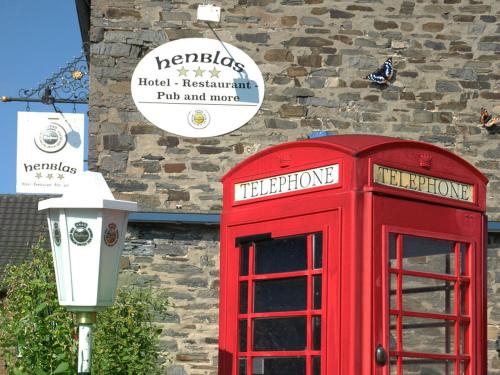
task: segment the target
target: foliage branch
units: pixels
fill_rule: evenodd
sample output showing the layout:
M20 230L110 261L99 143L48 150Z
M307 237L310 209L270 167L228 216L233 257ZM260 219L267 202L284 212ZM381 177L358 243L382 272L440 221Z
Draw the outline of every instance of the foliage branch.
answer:
M76 374L77 348L78 344L77 331L72 314L58 304L57 291L51 253L47 249L46 241L42 238L33 248L33 259L18 266L9 266L0 285L0 290L6 290L6 296L0 306L0 355L4 356L9 375L23 375ZM162 373L163 369L157 347L161 330L153 323L155 316L166 315L169 303L166 297L155 292L150 288L122 288L118 291L115 305L98 314L98 320L94 332L92 374L115 375L129 374L138 375L154 375Z

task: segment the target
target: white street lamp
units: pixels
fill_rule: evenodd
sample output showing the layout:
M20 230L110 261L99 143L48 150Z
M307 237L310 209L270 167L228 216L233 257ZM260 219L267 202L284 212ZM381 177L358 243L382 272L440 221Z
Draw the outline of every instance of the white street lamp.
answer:
M137 203L127 201L115 200L101 173L87 171L75 176L69 190L62 197L49 199L39 202L39 210L48 210L48 223L57 285L59 304L76 313L79 329L79 351L78 374L90 374L91 354L91 336L92 326L96 320L96 313L113 304L115 296L121 255L128 219L128 212L137 210Z

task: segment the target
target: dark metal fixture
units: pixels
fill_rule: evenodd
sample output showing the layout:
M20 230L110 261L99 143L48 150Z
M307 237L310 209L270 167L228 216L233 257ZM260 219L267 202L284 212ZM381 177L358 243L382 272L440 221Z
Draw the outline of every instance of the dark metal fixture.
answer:
M89 88L89 80L87 63L83 52L80 56L76 57L35 88L19 90L18 97L12 97L4 96L0 97L1 102L37 102L52 106L56 103L79 104L88 104Z

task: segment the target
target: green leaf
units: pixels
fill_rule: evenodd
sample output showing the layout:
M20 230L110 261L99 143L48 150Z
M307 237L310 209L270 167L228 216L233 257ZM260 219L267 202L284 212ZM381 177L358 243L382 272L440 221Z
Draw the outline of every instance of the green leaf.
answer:
M47 308L47 303L43 302L44 303L40 303L35 309L35 312L38 313L39 313L45 309Z
M37 368L35 372L36 375L47 375L47 373L41 369L39 368Z
M66 362L62 362L64 363L60 363L54 371L53 374L58 374L66 372L69 368L69 364Z

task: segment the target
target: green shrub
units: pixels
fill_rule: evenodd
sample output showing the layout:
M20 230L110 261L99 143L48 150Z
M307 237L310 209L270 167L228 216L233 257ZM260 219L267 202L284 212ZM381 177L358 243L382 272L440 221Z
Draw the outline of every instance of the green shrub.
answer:
M56 285L51 253L47 249L46 240L41 240L33 249L33 259L18 266L10 266L0 286L0 290L6 290L7 294L0 309L0 351L4 356L10 375L76 374L77 348L77 328L74 324L72 314L58 304ZM169 304L166 298L153 292L150 288L122 288L118 293L115 304L105 311L98 313L98 320L94 332L94 342L92 364L92 373L96 375L152 375L161 373L162 367L159 362L157 347L160 330L152 322L155 314L165 314Z
M163 373L163 369L159 362L157 348L158 340L161 330L153 323L154 313L165 314L167 303L165 298L153 293L150 288L144 289L134 288L119 290L115 304L111 307L97 315L97 328L94 337L95 337L92 363L93 373L97 374L144 375L154 375Z

